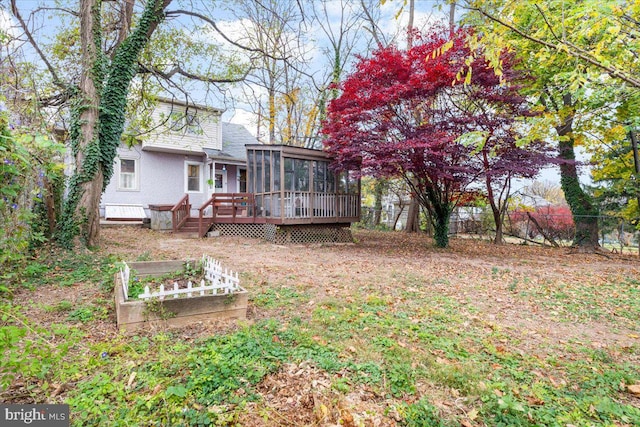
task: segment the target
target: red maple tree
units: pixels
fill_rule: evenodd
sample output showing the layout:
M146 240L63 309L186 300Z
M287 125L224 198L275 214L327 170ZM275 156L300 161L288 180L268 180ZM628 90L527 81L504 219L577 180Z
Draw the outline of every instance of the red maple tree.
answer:
M464 82L460 78L468 67L465 62L471 55L464 42L468 31L460 29L450 39L448 31L434 31L418 38L411 49L403 50L390 46L376 51L371 58L361 59L356 69L341 85L341 96L330 103L323 129L325 149L334 156L336 169L360 170L362 175L383 176L399 176L405 180L420 203L428 212L435 231L434 236L437 246L447 247L449 218L453 209L472 183L485 175L495 162L483 163L481 153L486 150L487 155L498 156L507 151L499 142L505 140L509 121L528 113L524 99L517 95L517 88L503 85L493 71L480 55L471 65L472 72L470 81ZM488 134L482 148L461 142L460 137L471 132L482 132ZM511 145L515 146L515 137L510 137ZM511 72L507 64L504 68Z
M567 205L550 205L538 207L532 210L522 209L518 209L509 214L512 228L515 233L521 235L526 238L533 238L541 236L555 244L557 240L571 241L575 235L575 224L570 210Z

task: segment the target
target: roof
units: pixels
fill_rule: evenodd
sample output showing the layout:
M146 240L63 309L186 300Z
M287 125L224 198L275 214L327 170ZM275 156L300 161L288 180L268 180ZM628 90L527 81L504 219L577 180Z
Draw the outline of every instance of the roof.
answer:
M162 96L154 98L159 102L187 107L191 107L215 113L221 114L226 110L218 108L192 102L186 102L183 100L176 98L167 98Z
M234 123L222 122L222 150L208 149L204 149L208 157L221 161L238 162L246 163L246 150L245 145L250 144L261 144L243 125Z

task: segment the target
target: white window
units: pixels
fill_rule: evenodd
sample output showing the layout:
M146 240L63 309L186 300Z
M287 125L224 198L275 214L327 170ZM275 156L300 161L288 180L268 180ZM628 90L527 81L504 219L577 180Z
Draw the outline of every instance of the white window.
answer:
M137 159L119 158L118 167L118 174L119 179L118 184L118 190L123 191L139 191L139 172L138 161Z
M185 188L187 193L197 193L202 192L202 170L203 168L201 163L191 162L185 162Z
M185 116L186 133L191 134L197 135L202 133L201 126L200 127L199 117L194 113L188 112Z
M170 114L169 121L169 125L170 129L176 132L185 134L198 135L202 134L202 129L200 123L200 119L196 112L185 111L181 112L174 111Z

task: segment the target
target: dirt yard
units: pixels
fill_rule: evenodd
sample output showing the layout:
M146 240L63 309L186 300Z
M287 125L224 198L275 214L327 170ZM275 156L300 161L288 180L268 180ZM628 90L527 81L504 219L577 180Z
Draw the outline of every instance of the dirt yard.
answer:
M384 296L388 311L415 310L414 298L429 300L446 298L463 328L500 332L502 337L495 348L509 347L509 352L531 355L543 359L553 354L562 358L568 343L575 343L599 351L605 351L618 362L628 362L640 367L640 337L639 302L640 259L633 256L576 254L568 249L517 245L497 246L475 239L453 239L449 249L435 249L429 237L402 233L354 231L355 243L281 246L258 240L230 237L185 239L140 228L103 228L100 255L113 255L124 261L198 259L204 254L220 259L224 267L240 273L241 283L250 293L248 323L273 318L285 324L295 318L303 322L312 322L315 310L339 302L361 301L369 295ZM333 421L344 423L355 413L368 420L365 425L394 425L394 414L385 409L383 399L370 395L365 387L353 387L350 394L331 400L330 375L304 363L284 366L277 374L269 376L257 387L263 398L261 405L278 417L270 424L248 410L243 420L245 425L298 425L316 423L326 411L334 411ZM64 321L64 314L41 309L64 299L75 303L103 297L99 290L79 284L64 288L47 286L18 292L14 299L28 307L30 318L46 323ZM236 328L234 323L199 325L171 331L183 340L195 340ZM118 335L111 308L108 316L79 327L90 331L90 339L96 342L112 339ZM456 416L466 414L470 408L456 406L456 396L441 390L430 392L439 408ZM343 346L355 352L359 345L357 337ZM324 388L324 401L319 400L317 390ZM402 347L414 345L396 338ZM633 406L640 406L640 398L633 397Z
M630 345L638 342L640 323L616 316L616 309L624 310L624 302L617 308L603 306L594 308L614 316L615 322L602 316L595 319L584 313L580 316L565 307L549 310L536 304L536 299L526 301L517 296L524 293L554 292L557 288L566 289L566 299L576 298L573 303L597 304L600 300L588 301L590 295L572 294L587 279L596 289L599 281L609 283L619 278L640 277L640 260L635 256L577 254L566 248L513 245L496 246L485 241L469 239L452 239L449 249L435 249L429 237L402 233L354 231L355 244L275 245L260 240L235 237L223 237L203 239L185 239L137 228L103 228L101 253L116 255L123 260L150 259L199 259L204 253L220 260L224 266L238 272L247 279L243 284L249 290L264 291L263 287L275 284L300 288L312 296L304 307L295 307L292 312L302 316L327 299L348 299L367 292L395 294L399 283L395 276L408 273L416 279L413 285L422 292L442 294L479 309L476 315L509 329L526 331L531 339L527 345L541 350L552 341L576 339L608 344ZM250 307L249 319L292 315L286 312L275 313Z

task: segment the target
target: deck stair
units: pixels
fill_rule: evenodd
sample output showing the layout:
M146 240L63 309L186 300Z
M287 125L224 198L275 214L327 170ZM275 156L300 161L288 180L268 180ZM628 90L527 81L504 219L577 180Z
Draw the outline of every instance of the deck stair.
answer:
M173 232L185 235L193 235L193 237L205 237L214 223L218 221L236 223L253 223L255 220L255 201L253 195L249 193L214 193L211 198L200 207L198 216L191 216L191 208L188 195L186 195L171 209L173 226Z
M198 233L199 231L199 218L195 217L189 217L184 224L178 231L178 232L183 233Z

